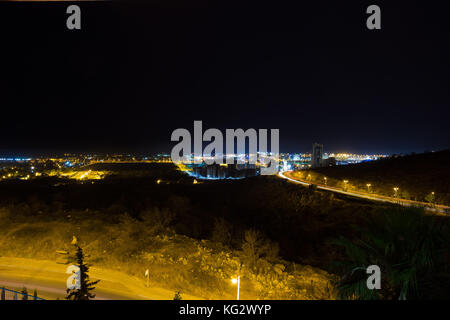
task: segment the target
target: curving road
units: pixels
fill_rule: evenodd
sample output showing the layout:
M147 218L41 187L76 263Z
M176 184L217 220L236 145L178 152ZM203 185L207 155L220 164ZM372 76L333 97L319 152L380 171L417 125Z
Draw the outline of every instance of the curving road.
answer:
M442 205L434 205L432 208L429 203L422 202L402 199L368 193L357 191L345 191L339 188L327 186L322 184L312 183L306 181L293 176L294 171L288 171L282 172L281 170L278 174L279 177L304 186L315 185L319 189L325 190L337 193L343 194L354 197L362 198L375 201L386 202L405 206L422 207L429 211L441 213L448 214L450 213L450 207Z
M58 264L54 261L30 259L10 257L0 257L0 287L20 291L23 287L27 288L30 295L36 289L39 297L51 300L59 299L64 300L66 295L66 280L68 276L66 273L67 265ZM145 286L145 281L118 271L107 269L91 267L89 272L91 280L101 280L95 287L96 300L172 300L174 296L174 291L162 288ZM183 299L196 300L200 298L181 293Z

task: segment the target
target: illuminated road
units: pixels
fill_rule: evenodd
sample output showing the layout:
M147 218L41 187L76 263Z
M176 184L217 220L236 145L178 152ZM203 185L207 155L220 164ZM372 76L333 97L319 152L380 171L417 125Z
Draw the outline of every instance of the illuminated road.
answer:
M427 210L441 213L450 214L450 207L442 205L436 205L432 207L427 203L417 201L401 199L379 195L362 192L358 191L345 191L339 188L332 187L321 184L307 182L296 177L292 176L293 171L287 171L285 172L279 172L278 176L282 178L290 181L304 186L315 185L319 189L325 190L338 193L360 198L377 201L386 202L407 206L422 207Z
M65 273L67 265L58 264L54 261L17 258L4 257L0 257L0 287L5 286L5 288L20 291L26 286L29 295L36 289L39 297L54 300L58 298L62 300L66 297L66 280L69 275ZM112 270L91 267L89 273L91 280L100 280L94 291L97 300L172 300L174 296L174 291L151 286L147 288L143 279L133 277L121 272ZM189 299L198 300L200 298L181 293L183 299Z

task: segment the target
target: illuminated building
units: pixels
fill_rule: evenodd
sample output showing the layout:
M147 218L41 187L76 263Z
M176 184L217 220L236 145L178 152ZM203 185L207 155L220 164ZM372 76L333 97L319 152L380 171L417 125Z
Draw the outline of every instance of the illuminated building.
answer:
M312 168L314 168L321 167L323 155L323 146L322 144L314 143L312 147L311 164Z

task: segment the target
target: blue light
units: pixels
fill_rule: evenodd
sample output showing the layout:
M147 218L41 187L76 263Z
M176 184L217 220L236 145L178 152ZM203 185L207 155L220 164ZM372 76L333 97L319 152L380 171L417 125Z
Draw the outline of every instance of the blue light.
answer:
M71 167L74 165L69 161L67 161L63 164L67 167Z

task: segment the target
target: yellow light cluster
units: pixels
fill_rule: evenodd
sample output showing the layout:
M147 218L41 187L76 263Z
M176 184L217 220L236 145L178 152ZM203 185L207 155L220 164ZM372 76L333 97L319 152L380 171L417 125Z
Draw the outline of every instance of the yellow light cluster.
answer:
M103 179L107 172L103 171L98 171L88 170L86 171L66 171L68 172L53 171L48 175L52 176L56 176L79 180L98 180Z

